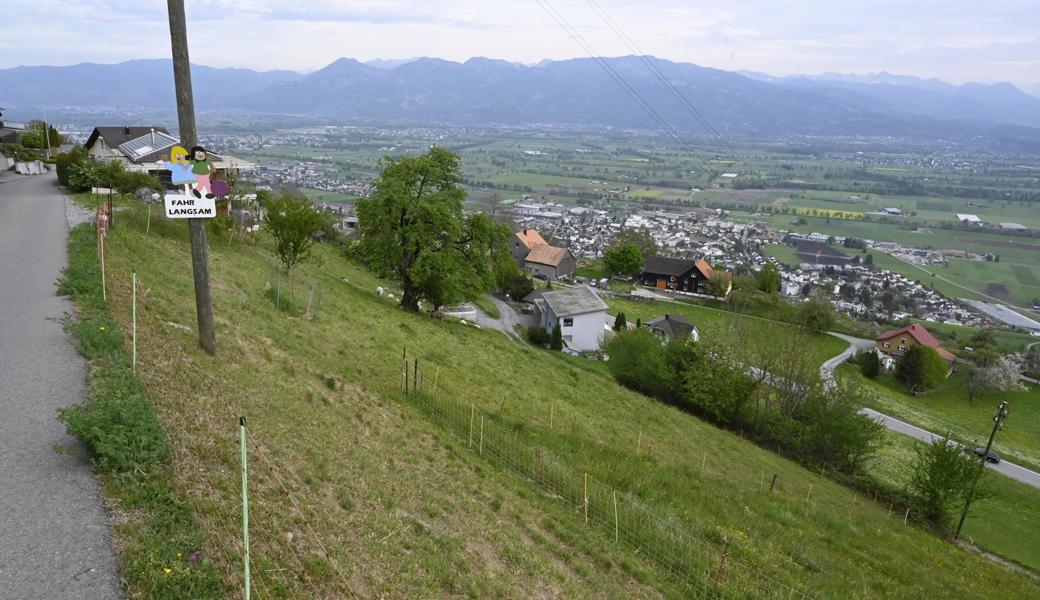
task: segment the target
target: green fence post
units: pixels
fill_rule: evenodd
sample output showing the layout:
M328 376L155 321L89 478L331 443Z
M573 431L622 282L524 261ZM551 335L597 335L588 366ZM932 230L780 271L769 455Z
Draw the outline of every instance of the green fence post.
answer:
M247 461L246 438L246 420L244 416L240 416L240 437L241 459L242 503L242 513L243 543L244 551L243 555L244 581L244 596L245 600L250 600L250 571L249 548L248 507L247 482Z

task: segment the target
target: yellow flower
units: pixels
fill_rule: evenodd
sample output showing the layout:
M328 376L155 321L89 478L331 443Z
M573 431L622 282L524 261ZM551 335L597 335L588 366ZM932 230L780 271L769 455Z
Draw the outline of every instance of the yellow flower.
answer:
M104 331L106 330L105 326L100 326L100 331Z
M164 567L163 569L164 573L168 575L168 574L172 573L172 569Z
M179 552L175 555L179 558L182 557L182 553Z

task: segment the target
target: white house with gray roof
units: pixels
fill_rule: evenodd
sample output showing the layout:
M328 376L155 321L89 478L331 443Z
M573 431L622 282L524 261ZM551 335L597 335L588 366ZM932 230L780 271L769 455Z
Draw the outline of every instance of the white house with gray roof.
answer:
M540 323L547 331L552 332L558 322L560 324L562 336L566 347L580 352L599 349L606 327L607 304L589 287L576 287L533 294L529 297L539 310Z

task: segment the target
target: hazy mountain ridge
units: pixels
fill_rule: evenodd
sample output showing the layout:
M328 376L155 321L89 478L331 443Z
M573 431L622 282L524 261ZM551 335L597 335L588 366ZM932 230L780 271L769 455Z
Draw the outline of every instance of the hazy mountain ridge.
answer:
M196 105L202 110L232 110L338 119L476 124L554 123L629 128L662 129L658 120L646 114L592 58L541 62L532 66L479 57L461 63L433 58L362 62L344 57L306 76L290 71L260 71L192 66ZM759 73L739 73L647 57L671 84L685 96L713 129L723 134L908 136L931 138L989 138L1028 139L1040 124L1040 100L1009 84L967 84L956 86L942 81L881 73L861 77L829 73L817 76L774 77ZM169 59L134 60L112 65L83 64L64 67L22 67L0 70L0 106L133 106L172 107L174 100ZM610 68L670 126L681 132L705 133L702 121L656 79L639 56L605 59Z

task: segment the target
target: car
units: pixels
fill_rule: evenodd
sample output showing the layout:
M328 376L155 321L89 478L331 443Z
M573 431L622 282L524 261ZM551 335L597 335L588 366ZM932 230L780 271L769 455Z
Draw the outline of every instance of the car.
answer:
M974 452L977 456L981 457L985 456L986 462L993 464L999 464L1001 461L1001 457L994 451L990 450L988 454L986 453L986 449L980 447L974 449Z

